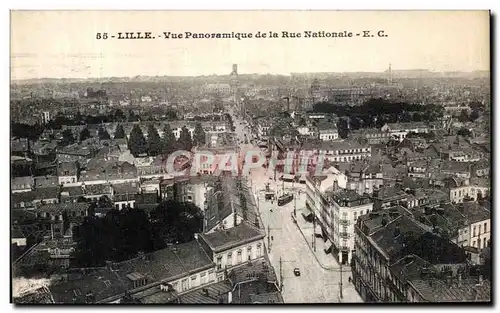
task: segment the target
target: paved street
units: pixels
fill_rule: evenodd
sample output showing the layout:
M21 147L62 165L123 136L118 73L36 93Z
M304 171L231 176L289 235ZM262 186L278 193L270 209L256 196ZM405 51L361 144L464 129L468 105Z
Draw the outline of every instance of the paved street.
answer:
M284 206L280 207L270 202L265 201L263 193L258 191L264 189L264 183L270 180L266 177L262 178L263 170L258 170L252 172L252 182L258 196L261 215L266 231L270 226L270 234L273 238L270 245L271 250L268 257L278 274L280 270L280 257L282 258L283 292L284 301L288 303L321 302L361 302L361 299L348 279L351 275L349 267L343 273L343 300L340 299L340 267L333 257L324 253L325 246L321 239L317 239L316 254L310 247L312 236L312 225L308 226L310 231L302 231L309 234L307 240L300 231L297 224L293 223L292 216L294 205L294 201ZM305 194L301 193L297 202L297 208L305 206ZM281 188L281 184L272 182L271 188L275 190ZM300 268L301 276L296 277L293 272L294 268ZM303 219L298 209L297 214L298 222ZM291 183L284 188L291 188Z
M281 207L277 206L276 202L265 201L263 190L265 190L265 184L270 182L270 188L281 194L283 186L281 181L273 182L267 175L267 171L263 168L251 170L251 184L259 206L262 220L268 236L266 240L266 247L270 246L269 259L279 277L280 270L280 257L282 261L281 270L283 281L283 298L286 303L317 303L340 302L363 302L348 279L351 275L350 268L344 268L342 273L343 283L343 299L340 298L340 282L341 268L333 257L324 253L324 249L328 248L321 239L316 239L316 252L310 247L313 235L312 225L304 220L301 213L305 205L305 185L288 183L284 184L285 192L292 192L297 196L297 200ZM239 142L244 139L244 133L249 134L249 130L244 128L242 123L232 114L235 126L235 131ZM292 216L295 204L297 209L297 224L293 223ZM254 147L250 144L240 144L241 151ZM300 268L301 276L294 276L294 268Z

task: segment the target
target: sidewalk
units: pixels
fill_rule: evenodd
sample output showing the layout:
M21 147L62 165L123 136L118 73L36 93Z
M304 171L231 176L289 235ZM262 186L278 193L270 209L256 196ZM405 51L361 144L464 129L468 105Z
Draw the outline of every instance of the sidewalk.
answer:
M332 271L336 271L340 272L340 265L337 261L332 254L326 254L324 251L330 247L328 242L324 242L322 238L314 238L316 247L316 249L313 248L312 243L314 233L321 234L321 228L316 224L316 231L313 230L313 224L306 221L302 215L303 212L306 216L307 214L306 210L301 209L297 209L297 217L296 215L297 224L296 224L304 239L308 245L311 251L314 255L317 261L322 268L326 270ZM342 265L342 272L350 272L350 267L346 265Z
M328 271L338 273L338 288L333 289L338 293L337 295L337 301L344 303L357 303L364 302L356 290L353 282L349 282L349 277L352 277L351 268L348 266L343 265L342 269L333 255L324 253L324 250L330 247L320 238L316 238L316 251L314 251L311 241L313 233L312 224L304 220L302 213L306 210L297 210L297 226L308 246L321 268ZM342 285L343 297L341 300L339 291L340 287L340 276L342 276L343 283ZM321 230L318 226L316 232L320 234Z

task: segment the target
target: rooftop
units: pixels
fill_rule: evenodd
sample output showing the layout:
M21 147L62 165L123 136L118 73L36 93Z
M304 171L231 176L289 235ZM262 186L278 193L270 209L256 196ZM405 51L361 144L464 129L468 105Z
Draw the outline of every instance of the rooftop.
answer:
M133 289L133 282L127 277L131 274L135 277L142 274L147 280L147 284L163 280L168 281L188 275L204 268L215 266L209 257L198 242L195 240L186 243L180 244L156 251L146 255L142 258L140 257L115 264L116 272L127 285L128 289Z
M430 302L470 302L474 301L487 302L491 301L491 283L487 280L482 281L482 284L478 286L478 278L468 278L466 279L462 279L460 283L456 282L452 284L440 279L428 279L430 280L416 279L412 280L411 283L416 290L421 294L424 299Z
M106 269L100 269L95 271L82 274L69 275L69 279L52 285L49 288L56 303L72 303L83 304L88 302L92 303L101 301L124 293L127 289L120 278L113 272Z
M208 234L204 234L200 235L213 251L218 252L222 251L248 243L264 238L265 235L258 229L252 226L246 222L242 222L241 224L227 230L218 231Z
M230 282L225 280L207 286L203 288L199 288L197 289L183 294L179 297L180 303L189 304L217 304L221 299L219 297L226 294L233 289Z
M50 213L57 214L61 213L65 211L87 211L90 206L90 204L86 203L60 203L56 204L48 204L40 206L38 209L41 212L45 212Z

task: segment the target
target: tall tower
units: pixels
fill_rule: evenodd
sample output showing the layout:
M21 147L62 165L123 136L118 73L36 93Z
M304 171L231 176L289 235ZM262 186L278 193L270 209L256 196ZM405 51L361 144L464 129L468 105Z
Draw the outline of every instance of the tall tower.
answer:
M315 78L312 83L310 89L310 94L314 107L315 101L319 100L320 86L318 79Z
M239 96L238 91L239 85L237 68L237 64L233 64L232 67L232 71L230 75L230 85L232 90L233 96L233 100L234 102L238 107L239 103Z
M233 64L232 67L231 77L232 76L238 76L237 67L238 67L237 64Z

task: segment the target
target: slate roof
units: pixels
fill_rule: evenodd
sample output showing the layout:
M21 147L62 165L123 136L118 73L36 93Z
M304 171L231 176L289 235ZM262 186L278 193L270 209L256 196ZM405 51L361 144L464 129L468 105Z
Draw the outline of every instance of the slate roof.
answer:
M265 235L258 229L252 226L246 222L243 222L235 227L226 230L218 231L208 234L202 234L200 235L203 239L214 252L218 252L223 251L255 241L264 238Z
M225 280L211 285L188 292L183 294L179 297L180 303L189 304L214 304L219 303L219 295L223 296L233 289L230 282ZM208 296L204 293L203 289L208 289ZM225 300L224 303L228 303Z
M56 303L70 303L82 304L87 303L87 294L92 293L93 296L91 302L97 302L123 294L127 290L121 279L113 272L106 269L101 269L96 271L86 273L83 275L79 275L75 279L71 279L71 274L69 280L54 284L49 287L55 302Z
M48 199L55 199L59 197L59 193L60 189L58 185L53 187L48 187L38 188L34 191L36 199L41 199L39 200Z
M407 194L399 188L395 186L385 186L380 189L377 196L373 198L384 200L397 199L402 199L407 197Z
M11 178L11 187L13 190L20 189L27 189L32 187L34 183L34 181L33 177L29 176L26 176L22 177L17 177Z
M411 283L418 292L422 295L424 299L430 302L467 302L476 301L487 302L491 301L491 284L488 280L484 280L481 286L476 286L478 283L478 279L473 278L462 279L460 286L456 283L450 286L447 282L437 279L428 280L416 279L412 280Z
M147 277L147 284L158 281L168 281L177 279L206 268L215 267L215 265L198 242L195 240L186 243L180 244L147 254L144 259L138 258L122 262L115 265L115 271L125 283L129 289L133 289L133 282L126 276L132 273L137 273Z
M390 265L389 269L393 275L399 278L402 282L406 282L410 280L419 278L421 274L421 271L424 267L433 270L432 264L425 260L415 255L411 254L406 256L394 263Z
M129 183L113 184L112 186L114 195L127 194L136 194L139 190L139 186L137 182L131 182Z
M209 207L205 212L207 223L206 229L212 229L218 225L222 221L226 218L231 215L233 211L240 217L244 217L244 210L242 201L237 191L236 180L230 176L222 179L221 193L213 199L214 205ZM246 201L246 213L247 221L254 222L257 216L256 211L256 204L249 188L245 180L241 180L241 192ZM222 207L218 207L219 204L216 198L222 197ZM193 182L194 177L190 180Z
M57 204L50 204L42 205L37 209L41 212L55 213L56 214L61 213L65 211L82 211L87 210L90 206L90 204L86 203L61 203Z
M386 226L378 230L374 233L371 236L374 242L384 251L387 256L392 257L397 257L406 244L406 235L410 233L414 234L416 236L423 235L426 231L415 223L412 219L405 216L400 216L400 217L387 224ZM396 228L399 228L399 235L395 237L395 232Z
M56 176L36 176L38 177L34 177L35 186L38 187L58 186L59 186L58 177Z

